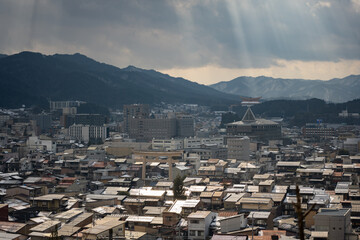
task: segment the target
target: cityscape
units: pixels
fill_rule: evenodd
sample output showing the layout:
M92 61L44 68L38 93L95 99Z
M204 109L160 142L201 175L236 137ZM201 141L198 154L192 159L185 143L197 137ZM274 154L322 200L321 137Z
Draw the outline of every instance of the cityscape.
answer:
M169 240L173 239L204 240L360 240L360 28L360 2L355 0L341 3L337 1L181 1L157 0L109 1L14 1L0 1L0 28L4 34L0 39L0 240Z

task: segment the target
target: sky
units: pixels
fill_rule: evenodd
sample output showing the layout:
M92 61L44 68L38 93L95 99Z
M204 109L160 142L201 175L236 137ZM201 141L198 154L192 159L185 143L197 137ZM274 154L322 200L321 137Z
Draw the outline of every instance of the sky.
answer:
M203 84L210 84L222 81L227 81L240 76L266 76L282 78L298 78L327 80L333 78L340 78L353 74L360 74L360 0L265 0L171 0L55 0L0 0L0 53L12 54L24 51L35 51L48 55L58 53L80 53L96 60L122 68L131 65L141 68L152 69L174 76L181 77Z

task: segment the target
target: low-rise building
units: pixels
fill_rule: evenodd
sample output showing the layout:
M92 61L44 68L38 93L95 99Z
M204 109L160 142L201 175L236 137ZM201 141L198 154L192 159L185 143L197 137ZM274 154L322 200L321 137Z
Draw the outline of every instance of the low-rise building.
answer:
M192 240L199 239L204 240L208 238L209 234L209 228L211 223L216 215L213 212L209 211L196 211L198 212L191 213L188 217L188 239Z

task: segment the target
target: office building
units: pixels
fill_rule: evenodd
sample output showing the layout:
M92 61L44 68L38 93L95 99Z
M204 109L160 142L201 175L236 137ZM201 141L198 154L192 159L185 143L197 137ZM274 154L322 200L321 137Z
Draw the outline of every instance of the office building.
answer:
M227 139L228 153L228 158L231 159L243 160L247 161L249 160L250 148L250 141L249 137L245 136L246 137L228 137Z
M79 125L75 125L75 124L69 127L69 135L79 141L82 141L87 143L89 142L93 142L95 143L99 141L104 141L107 136L107 129L105 126L101 126Z
M124 105L123 109L124 121L124 128L125 132L129 132L130 119L135 119L133 118L140 119L145 119L149 118L150 110L150 109L149 105L145 104L132 104L130 105Z
M271 120L256 118L255 117L250 107L249 106L246 112L241 121L236 122L227 124L226 129L227 135L238 136L247 136L251 139L254 139L262 141L267 141L281 138L281 125Z

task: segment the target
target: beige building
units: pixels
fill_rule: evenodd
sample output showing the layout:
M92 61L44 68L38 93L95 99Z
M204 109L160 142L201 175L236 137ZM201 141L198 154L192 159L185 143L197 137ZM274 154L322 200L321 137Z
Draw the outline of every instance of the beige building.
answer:
M88 240L107 239L113 239L117 237L123 237L125 234L125 223L124 221L120 221L115 217L106 217L102 219L97 221L94 226L90 228L83 231L82 232L82 240Z
M249 161L250 147L250 141L249 137L245 136L246 137L233 137L227 138L228 156L229 159L233 159Z

